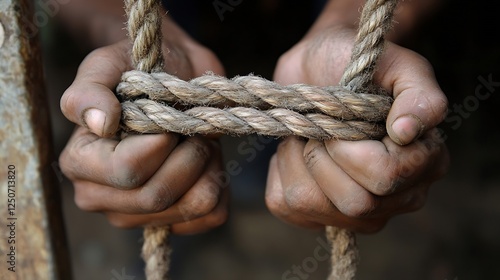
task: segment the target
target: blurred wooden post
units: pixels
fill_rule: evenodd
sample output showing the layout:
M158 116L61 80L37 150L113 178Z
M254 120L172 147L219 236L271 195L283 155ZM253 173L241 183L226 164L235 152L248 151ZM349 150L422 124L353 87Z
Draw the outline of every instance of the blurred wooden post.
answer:
M52 166L54 162L51 144L51 134L47 102L44 90L40 45L37 37L38 27L34 23L34 9L32 0L0 0L0 217L0 254L0 274L2 280L19 279L53 279L62 280L71 279L70 264L66 246L59 191Z

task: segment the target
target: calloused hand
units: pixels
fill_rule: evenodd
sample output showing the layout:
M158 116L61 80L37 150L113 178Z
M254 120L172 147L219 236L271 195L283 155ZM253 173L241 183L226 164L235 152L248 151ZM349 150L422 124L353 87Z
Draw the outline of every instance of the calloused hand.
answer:
M380 230L391 217L402 213L414 211L423 206L430 185L445 174L449 164L448 151L435 127L444 119L447 109L447 100L437 83L431 66L423 57L409 50L388 42L385 51L377 65L374 82L393 94L394 102L387 120L388 136L379 141L369 140L356 142L333 140L322 142L312 140L306 141L291 137L283 141L271 161L267 183L266 202L271 212L278 217L288 222L305 227L337 226L361 232L372 232ZM349 60L354 39L355 31L348 26L336 25L311 34L280 58L275 73L275 80L281 84L304 83L322 86L338 84L343 71Z
M180 234L191 234L206 231L223 223L227 218L228 190L217 181L215 175L222 169L220 148L218 142L201 136L184 138L172 133L152 135L131 135L121 140L113 137L118 129L121 113L121 106L113 92L119 82L122 73L131 69L130 54L131 47L127 40L94 51L83 61L73 83L64 94L61 100L61 108L65 116L78 125L60 157L60 165L65 175L72 181L75 188L75 202L82 210L104 212L112 224L119 227L131 227L151 225L172 225L172 232ZM220 75L224 75L222 66L214 54L194 42L175 25L171 25L168 40L164 45L166 71L185 79L200 75L207 71L211 71Z

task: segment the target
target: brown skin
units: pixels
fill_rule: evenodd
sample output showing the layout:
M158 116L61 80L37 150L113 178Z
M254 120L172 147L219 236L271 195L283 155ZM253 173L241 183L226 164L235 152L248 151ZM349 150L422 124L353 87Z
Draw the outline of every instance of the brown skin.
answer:
M306 141L291 137L284 140L271 160L267 185L266 202L272 213L289 223L312 228L335 225L363 232L377 231L394 215L416 210L422 206L430 184L444 174L448 164L448 156L446 148L435 134L435 126L443 120L447 105L446 98L439 88L429 63L417 54L393 44L389 44L379 64L375 77L377 83L393 94L395 102L388 119L389 136L380 141ZM223 223L227 216L228 190L218 184L211 175L222 170L220 147L213 141L203 137L191 137L181 142L178 135L170 134L131 136L119 141L111 138L118 128L121 107L113 92L120 79L121 73L130 69L130 45L125 40L92 52L82 63L74 82L61 99L61 108L66 117L78 125L60 158L62 170L74 183L76 204L84 210L104 212L114 226L125 227L172 224L174 233L190 234L208 230ZM321 85L337 84L349 57L354 34L353 25L358 15L359 3L351 0L332 0L316 23L302 41L281 57L275 72L275 80L281 84L302 83ZM201 75L207 70L224 75L222 66L213 53L196 43L169 19L165 17L163 31L167 38L164 43L166 71L187 79Z
M447 99L439 87L430 64L420 55L391 43L387 43L386 49L377 66L374 82L393 94L395 100L387 120L387 128L389 135L380 141L361 141L355 142L332 140L323 142L301 140L291 137L282 142L271 160L267 185L266 200L268 207L274 215L290 223L306 227L338 226L361 232L372 232L380 230L391 217L403 213L414 211L423 206L429 186L444 175L449 165L448 151L434 128L446 117ZM304 38L280 58L274 76L276 81L283 84L303 83L324 86L338 84L344 69L349 61L355 33L349 13L338 10L343 1L331 1L322 15ZM355 6L354 1L344 3L349 12Z
M66 176L72 180L75 188L75 201L80 208L87 211L96 211L105 213L112 224L121 227L132 227L148 225L163 225L172 224L172 232L180 234L191 234L206 231L223 223L227 215L227 189L217 183L210 174L216 174L222 170L220 147L217 142L203 137L190 137L183 141L175 134L143 135L130 136L120 141L111 138L118 128L121 111L120 105L113 92L120 79L121 73L132 69L129 55L131 47L128 41L121 41L112 45L94 51L83 61L73 83L64 94L61 100L61 109L66 117L78 125L74 133L60 157L61 168ZM223 67L213 53L199 45L167 18L164 18L164 31L170 35L164 43L164 50L168 50L166 59L167 71L185 79L201 75L207 71L224 75ZM92 113L91 109L98 109L100 113Z

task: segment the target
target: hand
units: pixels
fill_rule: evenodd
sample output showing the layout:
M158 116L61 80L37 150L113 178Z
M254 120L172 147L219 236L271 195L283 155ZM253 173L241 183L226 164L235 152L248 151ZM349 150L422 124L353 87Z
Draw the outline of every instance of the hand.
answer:
M222 169L220 148L217 142L201 137L189 137L183 141L177 134L139 135L129 136L120 141L112 137L118 129L121 112L121 107L113 92L120 79L122 73L130 69L130 45L126 40L116 44L96 50L83 61L74 82L61 98L61 109L67 118L77 124L76 129L60 157L60 162L63 173L74 183L76 203L82 210L104 212L112 224L119 227L132 227L150 225L164 225L171 224L173 233L188 234L202 232L217 226L225 221L227 213L228 190L217 181L216 174ZM176 26L167 26L170 30L168 40L164 44L169 50L166 60L167 71L186 79L211 71L223 76L223 70L221 65L213 54L193 41Z
M447 110L447 101L437 83L430 65L425 59L410 50L389 43L377 66L374 81L392 94L395 100L387 120L388 136L380 141L361 141L355 142L332 140L321 142L311 140L306 142L295 138L289 138L282 142L271 160L267 184L266 201L272 213L288 222L305 227L318 227L326 225L338 226L361 232L373 232L381 229L391 216L416 210L423 206L428 189L431 183L443 176L449 163L447 150L435 128L444 118ZM322 86L338 84L343 71L349 60L355 32L352 28L337 25L311 34L280 58L275 74L275 80L281 84L304 83Z

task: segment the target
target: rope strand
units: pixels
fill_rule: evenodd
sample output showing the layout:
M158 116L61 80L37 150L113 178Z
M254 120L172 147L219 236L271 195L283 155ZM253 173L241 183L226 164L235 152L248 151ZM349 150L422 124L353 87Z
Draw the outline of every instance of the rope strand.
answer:
M169 103L178 103L184 105L207 106L243 106L264 110L272 108L284 108L302 113L321 113L342 120L365 120L371 122L384 122L394 100L386 94L376 94L364 92L354 92L340 86L319 87L302 84L283 86L271 81L255 76L241 76L230 79L212 74L199 77L188 82L166 73L149 73L133 70L123 74L122 81L117 88L117 93L122 100L132 100L144 97L153 101Z
M392 19L398 0L368 0L363 9L358 32L350 63L346 68L339 87L322 88L303 85L296 85L283 87L255 76L237 77L231 80L213 75L208 75L186 82L165 73L159 73L163 68L161 25L161 8L159 0L125 0L125 7L128 18L129 37L133 40L132 58L136 71L125 72L117 91L122 101L123 115L123 129L145 133L157 133L169 131L185 134L208 133L246 134L257 133L281 137L293 134L315 139L325 139L334 138L347 140L380 139L385 133L383 124L391 105L392 100L371 86L375 66L384 48L384 36L392 26ZM354 234L346 230L327 226L326 235L332 246L332 270L328 280L350 280L355 278L358 255ZM145 240L142 255L146 263L146 276L148 280L167 280L170 250L167 240L169 232L168 227L147 227L144 232ZM178 111L165 103L190 105L186 111Z

